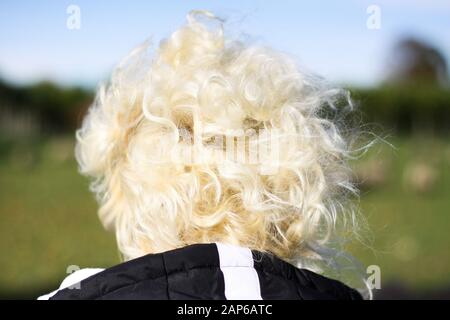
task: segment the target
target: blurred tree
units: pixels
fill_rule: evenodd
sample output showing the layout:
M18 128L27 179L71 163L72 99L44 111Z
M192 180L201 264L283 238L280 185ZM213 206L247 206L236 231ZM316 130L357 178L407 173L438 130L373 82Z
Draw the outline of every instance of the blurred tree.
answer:
M400 85L425 84L435 86L446 86L448 82L447 64L443 54L436 48L420 40L413 38L405 38L397 43L394 47L393 53L389 60L389 75L387 81L390 84Z
M8 131L10 127L14 127L9 122L15 122L25 117L27 119L31 117L38 123L41 133L56 133L71 132L78 127L83 116L93 99L93 92L86 89L75 87L64 88L46 80L32 85L24 86L15 86L7 83L0 79L0 119L6 119L4 122L0 121L0 132Z

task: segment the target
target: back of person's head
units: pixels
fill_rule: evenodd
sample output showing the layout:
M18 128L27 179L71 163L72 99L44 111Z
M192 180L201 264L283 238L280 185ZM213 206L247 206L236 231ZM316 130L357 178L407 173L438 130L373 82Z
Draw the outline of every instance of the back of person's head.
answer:
M116 69L109 84L101 87L77 135L76 153L81 172L93 178L91 188L96 195L100 205L99 215L105 226L115 231L120 251L127 260L149 253L155 253L196 243L223 242L271 253L296 264L312 266L321 262L333 262L340 252L333 249L355 225L355 214L348 196L358 193L351 181L351 172L347 164L351 151L350 140L342 126L332 118L342 108L351 108L346 92L328 85L319 78L300 71L293 59L271 49L225 37L221 21L208 12L190 12L187 24L175 32L149 55L147 44L137 48Z

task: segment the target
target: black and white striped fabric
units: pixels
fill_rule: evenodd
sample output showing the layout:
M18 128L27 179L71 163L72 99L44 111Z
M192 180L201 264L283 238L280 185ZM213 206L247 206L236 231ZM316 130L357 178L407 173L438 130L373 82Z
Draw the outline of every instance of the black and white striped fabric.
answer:
M68 276L59 289L39 299L217 299L240 300L305 299L361 299L361 294L338 281L327 278L310 271L298 268L272 255L265 254L245 248L219 243L197 244L157 254L150 254L107 269L82 269Z

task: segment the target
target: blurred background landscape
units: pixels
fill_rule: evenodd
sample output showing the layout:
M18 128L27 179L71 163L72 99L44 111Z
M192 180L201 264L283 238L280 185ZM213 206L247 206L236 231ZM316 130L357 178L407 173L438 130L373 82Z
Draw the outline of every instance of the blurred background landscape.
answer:
M360 206L369 223L371 234L369 243L356 243L349 248L365 265L378 265L381 269L381 289L374 292L377 298L450 298L450 94L449 63L450 53L450 3L446 1L349 1L344 4L328 1L318 4L300 4L294 1L215 2L213 6L206 1L173 1L158 5L143 1L59 1L22 1L1 1L0 8L0 253L0 298L18 298L33 299L58 287L69 265L84 267L107 267L119 263L119 257L113 235L104 231L96 215L97 205L88 190L88 181L78 174L73 152L74 134L93 98L97 83L107 78L113 67L130 49L150 36L163 38L184 22L184 16L191 8L206 8L228 18L231 25L255 37L251 39L298 56L301 64L350 90L359 109L355 114L372 131L389 142L376 144L367 154L354 162L355 180L361 188ZM81 28L75 31L67 27L67 6L77 4L81 13ZM375 4L380 11L378 28L367 22L374 12L368 8Z

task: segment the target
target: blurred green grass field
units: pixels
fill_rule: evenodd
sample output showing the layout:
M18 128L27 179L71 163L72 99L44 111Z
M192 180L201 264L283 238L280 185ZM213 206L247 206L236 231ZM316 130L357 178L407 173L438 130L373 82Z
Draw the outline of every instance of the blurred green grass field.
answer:
M73 140L69 137L48 139L38 139L21 143L4 141L0 143L0 258L0 296L29 298L55 288L66 275L67 266L74 265L82 267L108 267L120 262L113 235L104 231L96 215L96 202L88 190L88 181L77 173L76 163L73 157ZM362 190L360 206L369 223L373 240L369 245L355 244L352 248L353 253L366 265L379 265L382 273L382 285L391 282L400 282L416 290L441 286L450 284L450 256L448 247L450 240L450 142L437 137L390 139L396 150L384 144L377 145L361 160L354 164L360 178Z

